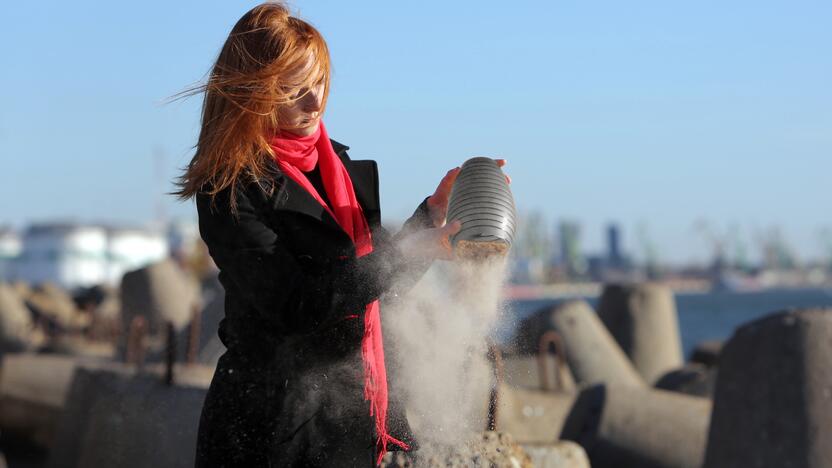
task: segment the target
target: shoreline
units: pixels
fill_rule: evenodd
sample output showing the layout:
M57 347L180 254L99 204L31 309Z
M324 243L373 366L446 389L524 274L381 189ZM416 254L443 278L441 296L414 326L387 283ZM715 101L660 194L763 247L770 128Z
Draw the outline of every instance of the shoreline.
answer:
M560 283L541 285L508 285L504 287L504 299L509 300L532 300L582 298L598 298L603 290L604 283L598 282L581 282L579 283ZM726 289L715 288L712 282L708 280L698 280L694 279L682 280L675 279L661 282L670 287L674 294L694 295L699 294L708 294L716 292L743 293L755 293L782 290L796 291L803 290L822 290L827 289L832 290L832 284L787 284L748 288Z

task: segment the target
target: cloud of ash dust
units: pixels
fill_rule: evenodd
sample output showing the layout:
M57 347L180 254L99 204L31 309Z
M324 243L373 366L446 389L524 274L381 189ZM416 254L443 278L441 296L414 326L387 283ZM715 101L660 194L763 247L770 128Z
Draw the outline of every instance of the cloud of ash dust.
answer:
M383 308L384 334L389 363L388 368L392 368L391 390L401 396L407 409L407 416L415 437L422 447L449 447L464 444L486 429L489 397L493 380L491 366L487 358L487 338L502 312L502 287L506 277L506 259L501 258L479 261L436 262L411 290Z

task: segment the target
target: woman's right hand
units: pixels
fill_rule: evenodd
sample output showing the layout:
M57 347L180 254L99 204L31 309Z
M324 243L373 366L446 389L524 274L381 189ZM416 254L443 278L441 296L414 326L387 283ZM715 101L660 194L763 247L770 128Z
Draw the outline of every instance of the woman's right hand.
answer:
M461 222L457 220L446 224L442 227L420 230L406 236L398 241L398 246L403 255L410 260L432 260L436 259L451 260L454 258L453 252L449 238L459 232L461 228Z

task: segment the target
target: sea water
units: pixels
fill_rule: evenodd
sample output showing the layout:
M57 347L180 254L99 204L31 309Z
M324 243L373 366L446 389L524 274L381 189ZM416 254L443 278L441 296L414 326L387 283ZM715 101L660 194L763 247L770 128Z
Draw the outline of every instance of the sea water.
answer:
M701 341L714 339L727 340L738 326L771 313L790 308L827 307L832 308L832 289L772 289L763 291L745 292L721 291L705 293L680 293L675 296L684 355L688 357L693 348ZM502 343L508 342L520 320L540 310L562 301L557 299L523 299L506 302L505 314L499 322L495 335L498 341ZM597 304L597 297L585 298L594 308Z

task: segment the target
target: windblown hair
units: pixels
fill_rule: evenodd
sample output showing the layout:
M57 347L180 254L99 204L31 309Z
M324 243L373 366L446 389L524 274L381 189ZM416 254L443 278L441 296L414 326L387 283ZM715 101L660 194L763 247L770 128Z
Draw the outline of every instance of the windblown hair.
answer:
M177 181L178 190L173 193L181 199L188 199L201 192L208 193L213 198L219 192L231 186L231 209L236 210L235 194L238 183L251 180L259 181L268 175L267 161L273 154L268 142L270 135L281 128L277 108L303 98L310 89L323 83L322 110L329 92L330 64L328 48L322 36L314 27L302 20L292 16L284 3L268 2L255 7L244 15L232 29L212 69L207 83L184 91L182 97L204 93L201 126L195 154L183 174ZM311 56L313 61L308 73L297 74L297 70L307 68Z

